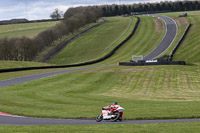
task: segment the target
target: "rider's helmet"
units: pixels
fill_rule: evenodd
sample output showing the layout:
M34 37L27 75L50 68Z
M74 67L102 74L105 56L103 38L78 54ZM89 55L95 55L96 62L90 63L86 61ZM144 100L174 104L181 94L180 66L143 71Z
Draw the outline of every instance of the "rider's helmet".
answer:
M118 103L116 102L114 102L113 105L118 105Z

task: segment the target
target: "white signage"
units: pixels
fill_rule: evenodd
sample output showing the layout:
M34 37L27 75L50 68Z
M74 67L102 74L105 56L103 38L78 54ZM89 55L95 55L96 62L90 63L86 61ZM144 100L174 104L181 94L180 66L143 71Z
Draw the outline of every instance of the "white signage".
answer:
M156 60L147 60L146 63L159 62Z

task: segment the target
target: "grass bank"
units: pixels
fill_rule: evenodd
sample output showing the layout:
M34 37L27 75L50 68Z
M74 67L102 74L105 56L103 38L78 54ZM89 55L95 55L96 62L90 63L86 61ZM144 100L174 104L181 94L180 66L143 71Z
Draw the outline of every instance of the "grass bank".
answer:
M91 133L89 132L94 133L92 132L99 133L105 132L108 133L112 133L114 132L119 133L123 132L130 133L155 133L159 132L166 133L170 133L196 133L200 131L200 129L199 122L193 122L191 123L164 123L144 124L136 124L118 125L120 124L112 125L73 125L49 126L0 126L0 132L12 133L14 132L21 133L19 132L34 133L39 133L39 132L43 133L47 133L51 132L56 133L72 133L70 132L77 133Z
M86 61L98 58L108 53L116 46L126 38L132 31L134 27L136 22L136 18L133 19L133 22L131 18L115 17L111 17L109 18L105 18L110 21L109 22L94 29L75 40L68 44L60 53L50 60L49 61L50 63L61 64L69 64Z
M36 62L22 61L4 61L0 60L0 69L16 68L29 67L45 66L50 66L51 64Z
M115 101L119 102L121 106L126 109L124 116L125 119L141 119L186 118L199 118L200 116L199 112L200 108L199 104L200 96L199 92L200 86L200 77L199 79L200 70L198 64L197 66L167 66L145 67L115 67L101 68L89 70L73 72L50 77L37 80L17 85L1 88L0 101L0 110L3 112L7 112L13 114L37 117L70 118L95 118L98 114L103 106L108 105Z
M130 28L131 18L114 17L110 18L107 18L110 22L96 29L74 41L70 44L54 58L48 62L59 64L63 64L68 63L68 64L86 61L94 59L101 57L106 54L127 37L131 32L133 30L136 20L134 17L134 24L133 22ZM140 54L145 55L152 51L159 43L163 37L165 32L164 23L156 18L145 16L139 16L141 21L135 35L124 45L110 58L99 64L115 64L119 61L129 61L132 55L136 55ZM101 42L104 41L104 43Z
M53 21L49 22L42 22L30 23L14 24L4 25L0 25L0 38L7 37L23 37L21 36L33 37L37 35L39 33L54 26L60 22L61 21Z
M187 18L188 20L192 25L189 31L179 48L175 54L174 59L175 60L184 60L190 63L195 62L200 62L200 44L200 38L199 40L200 34L199 30L200 26L200 11L195 11L191 12L188 12L188 16Z
M117 62L129 62L131 59L133 54L134 55L142 55L144 56L151 52L160 42L162 39L165 33L165 27L164 23L156 18L151 17L147 16L139 16L141 21L135 34L130 40L117 51L116 52L113 56L106 60L98 64L117 64Z
M177 36L169 49L164 53L162 54L166 54L169 55L181 37L188 23L191 23L192 25L185 38L178 49L174 55L173 60L183 60L189 63L196 62L200 62L200 51L197 49L200 49L200 44L199 46L200 41L199 36L200 36L200 32L198 30L200 27L200 11L187 11L188 17L177 17L182 14L183 14L183 12L169 13L159 14L168 16L172 18L177 22L178 28L179 29L177 35Z
M14 114L37 117L70 118L93 118L97 116L102 106L109 105L114 101L118 101L122 107L126 108L124 116L125 119L148 119L191 118L199 118L200 114L199 112L200 108L199 104L200 98L200 77L199 79L200 71L199 63L195 63L194 65L182 66L156 66L134 67L115 67L101 68L89 70L73 72L54 76L8 87L0 88L1 93L0 96L0 111ZM162 39L162 35L158 36L156 31L154 33L155 27L150 30L148 34L142 30L138 30L136 37L121 48L113 57L102 63L105 64L115 63L117 60L122 61L127 61L130 55L132 46L138 46L133 48L137 54L149 52L151 47L147 44L151 43L155 47L157 43L149 42L149 34L158 39ZM150 29L144 27L150 27L155 26L153 22L151 26L153 18L149 18L144 15L141 19L143 24L144 25L138 28Z

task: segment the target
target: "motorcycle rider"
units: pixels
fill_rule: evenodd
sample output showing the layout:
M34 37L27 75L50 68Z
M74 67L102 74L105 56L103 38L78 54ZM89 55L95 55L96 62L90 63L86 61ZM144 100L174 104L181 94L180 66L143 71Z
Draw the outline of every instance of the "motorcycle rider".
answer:
M119 108L121 106L117 104L119 103L115 102L110 106L111 112L110 110L110 115L113 115L113 111Z
M121 106L117 104L119 103L115 102L110 106L113 110L115 110Z

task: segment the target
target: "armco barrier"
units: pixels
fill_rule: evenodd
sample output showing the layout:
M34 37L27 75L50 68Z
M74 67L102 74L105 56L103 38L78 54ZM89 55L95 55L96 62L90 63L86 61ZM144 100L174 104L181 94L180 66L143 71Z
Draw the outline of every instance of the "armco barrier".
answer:
M178 48L185 37L188 31L191 26L191 22L190 25L189 23L184 33L183 34L183 35L174 48L171 53L169 57L169 61L172 61L173 57L173 56Z
M149 63L145 62L119 62L118 64L122 66L141 66L156 65L185 65L185 61L159 61L157 62L147 62Z
M48 66L34 67L18 68L2 69L0 69L0 73L7 72L19 71L30 70L43 69L56 68L60 68L75 67L89 65L100 62L110 57L122 46L134 35L137 29L140 22L140 18L139 17L135 17L137 18L137 21L134 28L132 32L126 39L113 49L113 50L103 57L95 60L81 63L69 65L52 66Z

